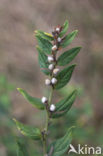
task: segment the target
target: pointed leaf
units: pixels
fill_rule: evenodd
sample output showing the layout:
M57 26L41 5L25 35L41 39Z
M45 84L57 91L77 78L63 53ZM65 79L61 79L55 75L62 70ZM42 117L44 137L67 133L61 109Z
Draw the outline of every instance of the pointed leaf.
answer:
M51 41L53 40L53 38L52 34L47 33L40 30L36 30L35 33L45 39Z
M61 31L59 36L62 37L68 30L69 24L67 20L66 20L63 26L63 27L62 31Z
M26 99L34 106L39 109L44 109L45 107L42 103L40 99L30 96L26 91L20 88L17 88L18 90L24 97Z
M47 56L45 54L40 48L40 47L37 46L38 56L40 68L48 68L47 60Z
M63 137L52 143L50 147L54 147L53 148L52 156L61 156L67 151L72 140L72 129L75 127L72 127L69 129L68 130L64 137Z
M34 140L40 140L41 138L41 133L39 129L39 128L32 127L27 125L23 124L15 119L14 120L18 129L23 135L28 137Z
M51 54L52 44L47 40L38 35L36 35L36 36L38 43L39 47L47 54Z
M75 47L77 48L73 48L65 52L61 55L59 57L57 61L58 65L60 66L64 66L71 62L79 52L81 48L82 47Z
M49 75L50 73L50 71L48 70L41 70L44 74Z
M29 155L24 142L23 139L19 138L16 138L17 146L18 144L17 156L29 156Z
M40 47L37 46L38 56L40 68L45 68L41 70L41 71L47 75L51 74L50 73L48 69L47 56L40 48Z
M61 44L61 47L64 48L70 44L77 34L78 31L76 30L72 32L67 35L63 40Z
M52 114L51 118L57 118L62 116L66 114L70 109L76 98L77 92L75 89L71 94L67 95L69 96L65 98L56 104L56 109L54 113Z
M70 65L72 66L67 67L60 72L58 74L56 78L57 80L57 84L55 85L55 89L59 89L65 86L69 81L72 75L75 65Z

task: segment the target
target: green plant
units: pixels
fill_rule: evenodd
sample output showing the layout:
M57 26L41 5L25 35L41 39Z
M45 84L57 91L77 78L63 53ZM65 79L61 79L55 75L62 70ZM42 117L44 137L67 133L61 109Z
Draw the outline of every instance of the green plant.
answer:
M35 31L36 35L35 35L38 42L38 44L37 48L40 67L43 73L50 77L49 78L45 80L45 84L50 87L50 94L48 98L43 96L41 100L37 98L30 96L27 92L20 88L18 88L18 90L24 97L26 99L37 108L46 112L46 121L44 129L41 130L38 128L26 125L14 119L18 128L21 132L24 135L34 140L41 140L43 144L43 155L46 156L60 156L64 154L68 149L70 143L72 139L72 131L74 127L69 128L66 133L62 138L58 139L52 143L48 146L48 130L49 126L53 120L63 116L69 111L76 98L76 94L77 92L78 91L74 90L67 96L66 97L55 104L52 104L52 101L54 90L58 90L64 87L69 81L71 77L75 67L75 64L65 67L64 66L68 65L75 57L78 53L80 51L81 47L76 47L66 51L57 58L58 51L68 46L72 41L75 37L78 31L76 30L72 32L67 35L64 35L67 33L69 24L66 20L63 26L58 26L53 30L52 35L48 33L39 30ZM26 154L25 153L22 146L21 148L19 143L20 156L24 156ZM60 70L60 65L62 68L62 66L65 68L61 69Z
M15 140L13 135L14 131L13 132L14 126L12 119L11 121L12 117L11 112L12 108L11 97L10 99L10 94L15 88L13 84L12 86L12 84L8 82L8 80L4 74L0 73L0 146L3 147L4 147L5 150L4 151L7 156L13 156L15 155L15 151L17 147L15 143ZM5 154L2 154L2 150L1 150L2 148L0 148L0 156L2 156Z

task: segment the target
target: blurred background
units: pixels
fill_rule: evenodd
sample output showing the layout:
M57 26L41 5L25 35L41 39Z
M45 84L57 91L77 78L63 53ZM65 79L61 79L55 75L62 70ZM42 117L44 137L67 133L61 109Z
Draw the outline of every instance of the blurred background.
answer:
M24 123L38 126L42 129L44 121L44 116L43 112L38 111L31 105L17 92L16 88L20 87L24 89L33 96L40 98L46 93L46 89L44 84L45 76L40 70L38 63L38 58L36 48L36 41L34 35L34 30L39 29L46 31L50 33L52 31L53 27L59 24L63 24L66 19L69 20L69 24L70 24L68 32L73 30L78 29L79 31L78 35L69 47L81 46L83 47L81 51L76 58L74 62L76 62L77 66L73 74L72 79L66 88L64 88L57 93L55 93L55 100L61 98L65 95L70 91L77 87L78 91L78 95L77 99L70 112L63 118L61 118L52 125L51 124L50 130L52 131L51 138L58 138L65 134L68 127L72 125L76 125L76 129L74 133L73 142L72 144L76 147L79 142L82 145L95 146L93 147L99 146L103 147L103 0L70 0L55 0L50 1L44 0L0 0L0 156L16 156L17 147L15 137L17 135L23 138L24 142L22 142L28 149L30 156L41 156L42 149L40 142L34 142L28 139L21 136L16 129L16 127L12 121L13 117ZM62 125L62 129L60 128ZM68 154L64 155L67 156Z

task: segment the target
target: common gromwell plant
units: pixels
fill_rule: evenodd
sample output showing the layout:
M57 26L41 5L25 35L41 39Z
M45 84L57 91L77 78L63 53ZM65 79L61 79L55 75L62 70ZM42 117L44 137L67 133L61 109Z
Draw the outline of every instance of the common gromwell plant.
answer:
M68 65L75 57L78 53L80 51L81 47L76 47L66 51L57 57L57 53L62 49L67 47L72 41L75 37L78 31L76 30L66 35L69 26L68 21L65 21L64 25L62 26L59 25L55 27L51 34L44 32L39 30L35 31L35 35L38 42L37 50L38 52L38 56L40 67L42 72L48 76L48 77L45 81L45 85L47 85L50 89L50 93L48 98L44 96L40 99L30 96L27 92L20 88L18 88L18 90L24 97L26 99L37 108L42 110L46 112L46 122L43 129L39 130L41 129L34 127L26 125L16 120L15 120L17 127L21 132L24 135L32 139L37 140L41 140L43 145L43 156L60 156L64 154L68 149L71 141L72 139L72 131L73 127L69 128L64 136L59 139L54 141L54 142L49 145L48 144L49 133L48 132L49 124L60 117L64 116L70 109L75 100L77 91L75 90L68 95L68 96L56 103L52 103L53 94L54 90L58 90L65 86L70 80L71 77L75 67L75 64L71 65ZM24 156L23 150L20 148L22 155ZM61 69L60 66L65 67Z

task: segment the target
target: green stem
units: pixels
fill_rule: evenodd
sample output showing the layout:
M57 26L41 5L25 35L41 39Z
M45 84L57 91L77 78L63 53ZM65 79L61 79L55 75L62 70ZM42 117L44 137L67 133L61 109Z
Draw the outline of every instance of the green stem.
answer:
M43 145L44 156L48 155L47 154L47 137L49 122L50 118L49 115L49 111L47 107L46 112L46 122L45 129L43 130L45 130L44 134ZM50 107L52 101L53 91L54 89L52 85L51 88L51 89L48 102L48 106ZM56 66L56 55L57 54L53 53L53 50L52 53L54 57L55 63L55 68ZM50 78L51 80L53 76L53 72L51 76L50 74ZM54 43L55 45L55 42Z
M46 140L44 138L43 143L43 150L44 156L46 156L47 152L46 145Z
M50 118L49 117L49 113L47 109L46 111L46 124L44 130L45 130L44 134L43 143L43 150L44 156L46 156L47 152L47 135L49 123ZM51 87L51 89L49 97L48 105L50 106L52 100L53 92L53 87Z
M52 100L53 92L53 87L51 87L51 90L49 98L49 107L50 105Z

